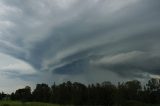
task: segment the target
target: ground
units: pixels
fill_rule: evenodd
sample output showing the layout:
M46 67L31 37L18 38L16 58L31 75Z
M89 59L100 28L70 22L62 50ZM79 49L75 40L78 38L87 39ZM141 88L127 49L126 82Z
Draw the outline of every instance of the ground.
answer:
M0 106L61 106L63 105L53 104L47 103L33 102L28 102L24 103L19 101L0 101ZM146 104L138 102L129 102L123 105L124 106L160 106L160 105L155 105L151 104L153 105L149 104ZM113 105L116 106L118 105ZM69 106L68 104L67 106Z
M0 101L0 106L60 106L56 104L43 103L35 102L28 102L24 103L17 101Z

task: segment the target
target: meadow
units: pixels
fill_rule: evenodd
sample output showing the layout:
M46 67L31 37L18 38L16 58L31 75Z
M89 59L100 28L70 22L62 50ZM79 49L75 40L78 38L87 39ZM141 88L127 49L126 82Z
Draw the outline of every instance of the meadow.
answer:
M57 104L44 103L36 102L25 102L25 103L18 101L0 101L0 106L61 106Z
M63 105L55 104L48 103L36 102L27 102L23 103L25 102L16 101L12 101L8 100L10 101L0 101L0 106L63 106ZM115 106L160 106L160 105L156 104L158 105L154 104L156 105L152 104L147 104L139 102L131 101L129 102L128 102L122 105L112 105ZM75 106L73 105L64 105L65 106ZM80 106L79 104L78 106Z

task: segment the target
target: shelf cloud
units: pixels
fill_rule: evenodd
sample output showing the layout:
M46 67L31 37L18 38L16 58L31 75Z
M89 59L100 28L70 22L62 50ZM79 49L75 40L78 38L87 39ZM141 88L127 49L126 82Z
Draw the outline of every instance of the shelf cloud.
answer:
M108 80L114 81L120 79L130 79L137 78L144 79L154 75L158 76L160 73L160 51L159 47L160 33L159 26L160 28L160 15L159 11L160 7L160 1L142 0L84 0L86 1L78 0L40 0L36 1L30 0L0 0L0 55L1 59L0 66L0 74L6 72L8 73L4 75L6 80L8 79L19 80L20 84L24 82L33 83L42 82L53 83L54 81L59 82L68 80L75 81L79 81L87 83Z

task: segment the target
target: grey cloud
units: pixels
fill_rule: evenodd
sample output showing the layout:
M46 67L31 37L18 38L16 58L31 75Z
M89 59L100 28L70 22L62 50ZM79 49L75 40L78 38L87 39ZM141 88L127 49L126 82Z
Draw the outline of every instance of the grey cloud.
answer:
M160 20L159 7L160 3L159 1L141 0L122 0L121 2L117 0L113 1L109 0L91 0L83 1L79 0L66 2L64 4L60 1L54 0L41 0L37 1L29 0L16 0L12 1L8 0L0 0L5 5L14 8L16 8L14 12L8 11L7 15L3 16L3 18L15 24L14 26L3 31L2 36L4 42L9 42L10 46L2 43L0 51L25 61L34 67L37 71L39 70L46 73L51 71L54 76L54 74L63 75L75 75L93 74L91 70L93 67L97 67L99 71L106 69L120 75L141 77L135 73L135 71L139 73L159 74L159 59L160 57L158 48L160 36L159 35ZM136 57L123 61L127 56L122 57L113 64L109 63L97 63L102 59L106 57L106 60L120 54L127 53L133 56L134 52L132 51L139 51ZM97 65L95 66L89 62L94 60Z
M135 76L139 76L143 77L141 75L148 73L155 75L159 75L160 66L159 61L160 61L160 57L154 56L152 54L143 52L142 52L135 51L131 52L119 54L112 56L104 57L96 62L92 62L96 65L101 68L103 68L107 70L113 71L121 75L126 77Z

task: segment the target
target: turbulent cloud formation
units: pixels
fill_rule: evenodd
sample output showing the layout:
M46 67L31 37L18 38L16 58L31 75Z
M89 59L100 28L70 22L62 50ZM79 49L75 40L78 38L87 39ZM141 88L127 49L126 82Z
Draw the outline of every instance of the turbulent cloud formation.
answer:
M6 57L0 56L4 62L0 63L0 73L5 73L4 76L10 79L18 79L23 82L27 82L34 81L35 83L39 81L52 83L53 81L62 82L60 81L71 80L85 82L94 82L108 80L115 80L124 78L128 79L133 78L145 78L151 75L159 75L160 63L160 51L159 47L160 33L159 29L160 25L160 15L159 11L160 3L159 1L143 0L84 0L86 1L78 0L40 0L36 1L30 0L0 0L0 53ZM10 64L10 59L14 61Z

